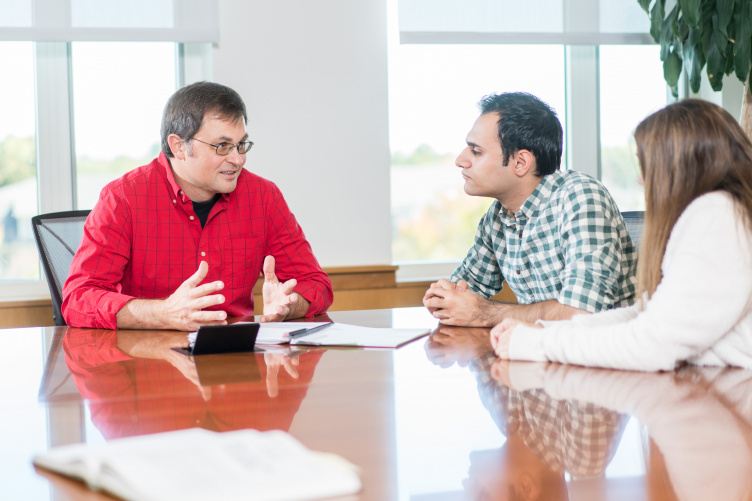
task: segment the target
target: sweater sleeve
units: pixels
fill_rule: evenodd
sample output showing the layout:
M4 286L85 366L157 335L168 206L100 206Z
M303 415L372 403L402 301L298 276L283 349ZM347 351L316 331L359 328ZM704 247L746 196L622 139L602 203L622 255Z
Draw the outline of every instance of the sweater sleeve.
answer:
M560 322L541 330L520 326L515 328L510 341L511 359L558 362L612 368L653 371L674 369L678 363L704 352L730 331L737 322L747 314L752 293L752 254L749 232L738 215L731 197L721 193L712 193L697 199L688 206L673 228L662 263L663 279L644 308L632 318L602 328L595 314L590 322Z

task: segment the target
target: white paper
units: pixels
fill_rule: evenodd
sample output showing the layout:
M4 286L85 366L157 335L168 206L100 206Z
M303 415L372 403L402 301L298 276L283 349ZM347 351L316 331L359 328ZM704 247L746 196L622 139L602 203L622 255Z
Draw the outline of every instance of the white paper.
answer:
M289 342L289 332L304 329L313 328L329 322L266 322L259 324L260 326L256 341L257 344L283 344Z

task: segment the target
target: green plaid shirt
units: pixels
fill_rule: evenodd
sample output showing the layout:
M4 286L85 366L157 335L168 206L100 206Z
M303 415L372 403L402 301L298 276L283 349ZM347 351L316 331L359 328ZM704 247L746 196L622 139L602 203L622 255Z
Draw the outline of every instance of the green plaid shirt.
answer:
M474 245L451 277L451 281L467 280L470 289L487 299L500 292L505 278L521 305L555 299L564 304L591 312L629 305L634 301L636 282L635 274L637 251L629 236L619 210L607 190L595 179L576 171L558 171L544 177L516 214L512 214L496 200L481 220L477 230Z

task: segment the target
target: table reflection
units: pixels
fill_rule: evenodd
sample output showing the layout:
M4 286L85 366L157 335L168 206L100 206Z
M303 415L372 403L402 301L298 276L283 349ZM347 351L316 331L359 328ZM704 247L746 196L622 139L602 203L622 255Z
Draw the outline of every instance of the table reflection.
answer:
M592 369L552 364L507 363L495 361L491 372L496 381L505 381L520 392L543 392L551 398L596 405L617 413L627 413L635 417L647 428L650 443L646 451L647 476L646 485L648 499L675 499L686 501L715 499L724 500L752 500L752 390L752 373L737 369L687 367L674 372L656 374Z
M698 501L707 499L752 500L752 381L752 371L731 368L685 367L670 373L647 373L601 370L555 364L512 363L496 359L488 341L488 330L440 326L434 330L424 346L427 359L438 367L466 366L475 377L480 400L506 440L501 448L471 452L468 477L464 482L465 496L472 499L570 499L601 499L610 492L629 487L633 499ZM618 449L626 425L630 417L636 418L644 430L644 445L640 449L646 477L627 482L606 478L605 471Z
M464 486L473 499L568 499L565 473L581 478L602 475L615 453L628 419L626 415L592 403L579 400L555 397L538 388L516 389L491 369L497 357L492 353L487 353L471 361L471 368L476 378L480 399L499 429L506 436L506 442L500 449L476 451L470 455L471 466Z
M455 363L461 367L465 367L472 361L486 354L493 353L493 349L490 343L489 328L473 328L438 325L430 334L424 346L428 360L437 365L444 368L452 367Z
M107 439L196 427L220 431L248 428L261 430L278 429L287 431L306 394L323 351L295 351L282 347L271 353L244 353L190 357L171 349L187 345L186 333L139 331L108 331L74 328L68 328L63 339L65 362L82 397L90 401L91 421Z

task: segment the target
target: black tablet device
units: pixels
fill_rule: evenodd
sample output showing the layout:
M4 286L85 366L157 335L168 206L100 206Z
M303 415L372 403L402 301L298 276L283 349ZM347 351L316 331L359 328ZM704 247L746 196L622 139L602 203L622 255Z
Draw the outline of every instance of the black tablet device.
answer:
M196 334L195 342L192 347L180 348L172 348L175 350L190 356L209 354L233 353L254 351L255 342L258 334L259 327L259 323L242 323L239 324L204 326L199 327Z

